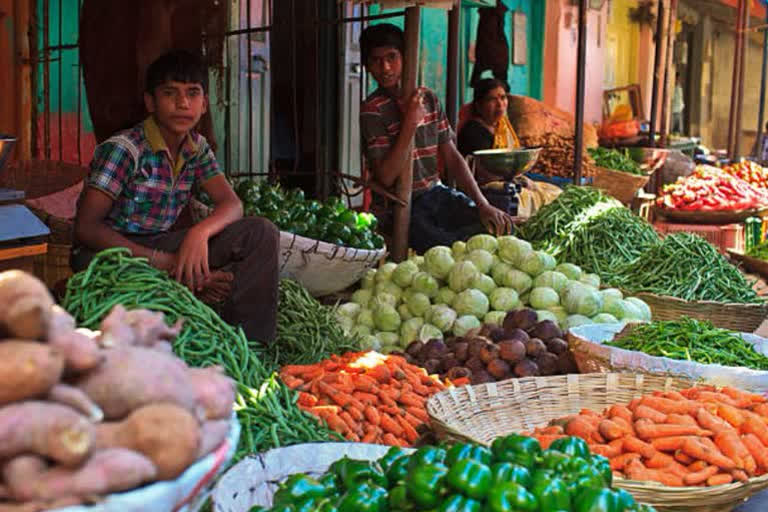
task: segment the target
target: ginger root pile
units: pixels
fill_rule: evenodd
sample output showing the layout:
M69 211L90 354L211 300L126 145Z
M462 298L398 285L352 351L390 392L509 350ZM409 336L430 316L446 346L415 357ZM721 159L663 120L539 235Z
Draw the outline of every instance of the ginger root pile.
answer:
M118 305L102 320L100 332L76 328L74 319L54 302L46 287L35 277L17 270L0 273L0 392L0 512L45 510L67 505L95 502L108 493L125 491L153 481L175 479L196 460L220 446L226 436L235 398L234 382L218 367L190 368L172 353L171 343L181 330L181 323L168 327L162 313L140 310L127 311Z

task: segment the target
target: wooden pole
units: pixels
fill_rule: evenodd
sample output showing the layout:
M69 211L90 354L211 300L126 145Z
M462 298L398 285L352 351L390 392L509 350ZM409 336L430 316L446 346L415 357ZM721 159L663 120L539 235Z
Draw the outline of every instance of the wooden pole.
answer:
M459 106L458 101L459 75L460 31L461 7L460 3L456 3L448 13L448 31L447 54L446 112L448 120L455 129L457 127Z
M667 26L665 56L665 68L663 84L663 90L661 110L661 123L659 131L660 135L660 147L666 147L668 143L669 121L670 106L669 89L672 73L671 73L674 50L675 30L678 0L671 0L668 16L669 18Z
M763 34L763 58L761 76L760 98L759 103L758 126L757 145L756 143L757 154L753 155L757 158L761 157L764 133L764 118L765 110L766 88L766 83L768 68L768 30L765 30ZM767 9L766 17L766 21L768 24L768 11Z
M30 49L30 40L29 33L32 29L30 24L31 6L31 0L16 0L14 4L15 18L17 57L16 61L17 71L17 78L16 89L20 99L17 112L17 134L18 142L16 146L16 155L19 160L32 160L32 87L31 83L32 71L32 65Z
M405 202L406 206L394 205L394 222L392 250L391 254L394 261L399 262L405 260L408 255L409 228L411 212L411 200L413 177L413 162L411 157L404 172L397 180L396 191L398 197ZM402 78L402 91L405 98L409 98L415 89L419 64L419 48L420 20L421 8L417 6L407 8L405 16L405 47L404 66ZM413 140L409 147L408 154L413 155Z
M739 31L741 30L743 22L742 17L744 0L739 0L737 11L736 31L735 35L734 44L735 49L732 80L731 100L729 118L728 141L728 154L731 159L735 158L736 105L738 100L738 87L740 75L741 53L741 39Z
M584 108L585 92L586 70L586 47L588 0L579 0L578 32L577 65L577 81L575 115L574 165L574 184L581 185L584 130Z
M657 21L655 37L654 69L651 105L649 135L649 147L655 147L656 143L655 139L659 96L659 85L663 71L662 56L662 45L664 30L664 21L665 15L664 0L658 0L657 9Z
M737 93L736 115L734 137L734 152L735 158L739 158L741 154L741 149L740 145L742 132L742 126L745 80L746 59L749 48L749 40L747 36L747 32L750 24L750 10L751 2L748 0L743 0L742 26L737 35L741 40L741 49L739 71L739 81Z

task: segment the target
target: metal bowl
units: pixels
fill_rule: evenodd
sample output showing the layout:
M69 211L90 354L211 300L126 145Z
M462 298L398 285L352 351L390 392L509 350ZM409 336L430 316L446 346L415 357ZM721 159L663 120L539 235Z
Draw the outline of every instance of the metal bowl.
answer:
M0 171L2 171L6 162L10 156L12 150L15 145L17 138L7 135L0 134Z
M480 150L473 153L474 159L482 168L491 173L506 179L510 179L527 172L533 168L537 161L541 152L542 148L500 149Z

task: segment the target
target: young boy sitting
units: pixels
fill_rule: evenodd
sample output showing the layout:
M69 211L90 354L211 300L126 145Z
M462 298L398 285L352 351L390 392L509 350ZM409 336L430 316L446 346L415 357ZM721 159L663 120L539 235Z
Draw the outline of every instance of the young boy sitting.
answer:
M222 317L230 323L242 326L249 339L270 343L275 335L277 299L279 230L265 218L244 217L240 201L230 186L205 138L193 130L208 107L207 70L198 57L183 51L173 51L157 59L147 70L144 99L149 116L141 123L112 137L96 148L75 219L75 245L71 263L75 272L84 269L97 252L112 247L126 247L136 256L146 257L151 265L165 271L187 286L207 302L221 302ZM213 200L214 207L210 216L188 229L170 231L182 210L189 202L194 187L200 187Z

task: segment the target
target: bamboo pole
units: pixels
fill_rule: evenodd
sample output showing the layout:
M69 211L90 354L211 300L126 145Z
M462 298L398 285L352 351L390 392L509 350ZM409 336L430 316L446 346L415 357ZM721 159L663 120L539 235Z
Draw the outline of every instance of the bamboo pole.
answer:
M668 16L666 39L665 58L665 68L663 84L663 88L660 132L660 147L667 147L668 141L669 123L670 103L669 92L672 64L674 52L675 28L677 14L678 0L671 0Z
M664 29L664 23L665 13L664 0L658 0L657 9L657 22L655 38L654 65L650 119L649 138L649 147L656 147L655 135L657 127L659 92L659 85L663 71L662 62L662 45Z
M736 33L735 32L734 49L735 52L734 59L732 80L731 99L729 118L728 141L728 154L730 158L735 158L736 105L738 100L738 86L740 77L741 51L741 38L739 32L742 28L743 22L743 6L746 0L739 0L737 10Z
M398 262L406 260L408 253L409 228L411 213L411 200L413 177L413 161L411 156L408 161L407 167L397 180L396 191L398 197L405 202L405 206L395 204L394 209L394 220L393 239L391 255L394 261ZM419 63L419 42L421 11L420 7L416 6L407 8L405 16L405 47L404 66L402 80L402 92L404 98L409 98L415 89ZM407 153L412 156L414 148L412 140Z
M765 30L763 34L763 56L761 76L761 81L759 107L758 121L757 142L756 146L757 154L753 155L757 158L761 157L764 133L764 118L765 110L766 88L766 83L768 68L768 30ZM768 11L767 9L766 17L766 21L768 24Z
M447 117L454 129L457 127L458 119L458 111L460 107L458 104L459 68L461 10L460 4L456 4L448 13L448 36L447 59L446 110Z
M739 81L737 93L736 115L734 137L734 152L735 158L741 157L741 149L740 145L742 133L742 127L744 95L745 80L746 58L749 48L749 40L747 36L747 32L750 24L750 8L751 2L748 0L743 0L744 4L742 18L742 24L741 28L737 34L741 41L741 49L739 71Z
M16 155L19 160L32 160L32 84L31 80L32 74L32 65L30 49L30 39L29 34L30 30L31 0L16 0L14 4L16 35L17 58L16 89L20 99L17 111L17 123L18 143L16 147Z
M574 164L574 184L581 185L584 130L584 112L586 69L586 55L587 13L588 7L587 0L580 0L579 5L578 39L577 58L577 85L576 94L575 117Z

